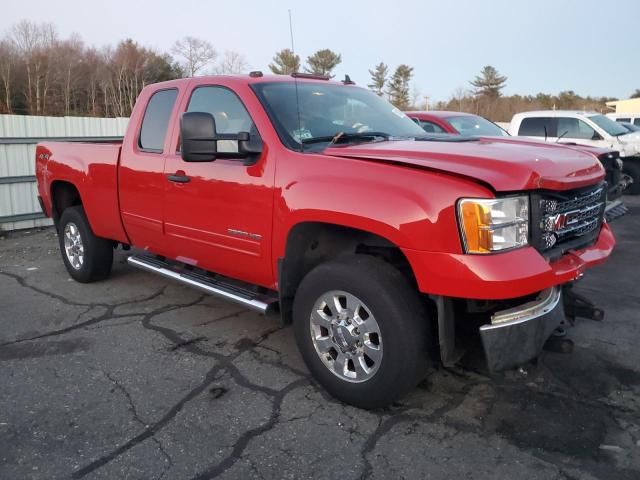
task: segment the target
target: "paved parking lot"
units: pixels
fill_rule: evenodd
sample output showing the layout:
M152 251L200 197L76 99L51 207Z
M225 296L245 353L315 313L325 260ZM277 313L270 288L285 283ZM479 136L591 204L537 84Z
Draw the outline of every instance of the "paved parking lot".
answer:
M5 235L0 244L0 478L165 478L319 478L625 479L640 479L640 332L637 313L640 306L638 248L640 200L630 200L631 213L613 224L619 244L610 262L589 272L579 288L606 309L605 322L580 321L569 333L577 345L572 355L546 353L536 367L491 379L476 369L436 369L407 399L391 408L370 413L335 402L312 382L297 353L290 327L281 328L277 317L266 318L126 266L123 253L119 251L111 280L85 286L70 280L61 261L52 229Z

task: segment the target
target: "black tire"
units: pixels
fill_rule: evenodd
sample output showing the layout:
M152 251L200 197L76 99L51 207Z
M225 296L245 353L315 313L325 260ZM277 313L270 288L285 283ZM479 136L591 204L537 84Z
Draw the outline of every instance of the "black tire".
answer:
M63 210L58 226L58 236L60 249L65 266L72 279L82 283L88 283L105 279L109 276L113 262L113 245L112 241L95 236L90 226L82 206L74 206ZM73 266L65 250L65 229L68 225L70 228L77 227L84 251L83 259L79 266Z
M293 311L295 337L304 361L315 378L330 394L342 401L355 406L368 409L388 406L412 390L428 371L429 363L427 352L429 330L427 314L419 294L396 268L381 260L365 255L354 255L321 264L306 275L298 288L294 302ZM311 333L311 314L315 304L323 294L335 290L340 290L355 296L365 304L375 318L380 330L383 346L382 358L373 376L362 383L351 383L335 374L321 359L314 345Z
M627 174L633 179L633 183L624 191L625 194L636 195L640 194L640 159L632 159L624 160L623 173Z

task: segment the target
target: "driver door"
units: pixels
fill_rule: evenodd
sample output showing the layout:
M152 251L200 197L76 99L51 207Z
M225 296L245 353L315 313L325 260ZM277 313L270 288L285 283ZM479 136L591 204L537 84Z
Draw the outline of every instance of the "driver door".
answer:
M214 161L202 162L185 162L177 149L166 157L165 176L169 184L164 202L164 218L165 232L174 258L185 263L234 278L269 287L273 284L273 273L270 259L274 177L273 160L266 149L253 165L245 165L242 159L219 158ZM205 85L194 87L183 111L194 112L206 112L215 116L217 133L237 134L244 131L259 135L254 123L239 97L231 89L218 85ZM218 152L237 152L237 142L226 140L218 142Z

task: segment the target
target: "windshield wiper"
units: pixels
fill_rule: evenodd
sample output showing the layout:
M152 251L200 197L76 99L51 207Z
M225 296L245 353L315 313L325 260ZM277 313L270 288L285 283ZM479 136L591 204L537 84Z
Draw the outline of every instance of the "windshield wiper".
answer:
M370 139L373 141L381 141L376 139L388 140L391 136L390 134L383 132L373 131L354 133L346 133L341 131L334 135L330 136L315 137L301 140L302 144L311 144L316 143L329 142L329 146L345 141Z
M473 142L480 141L481 137L477 136L454 135L444 134L440 135L436 134L434 135L426 135L416 136L415 139L417 141L423 141L446 142L452 143L461 142Z
M559 142L563 137L569 133L568 130L566 130L557 138L556 143L560 143Z

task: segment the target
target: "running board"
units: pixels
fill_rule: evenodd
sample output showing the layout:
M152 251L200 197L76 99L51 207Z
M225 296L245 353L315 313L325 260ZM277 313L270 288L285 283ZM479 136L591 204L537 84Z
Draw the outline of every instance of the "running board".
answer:
M239 304L247 308L266 315L278 306L278 297L276 293L270 294L256 292L225 280L214 278L191 271L181 271L165 261L156 257L144 255L132 255L127 258L128 265L163 276L217 297Z

